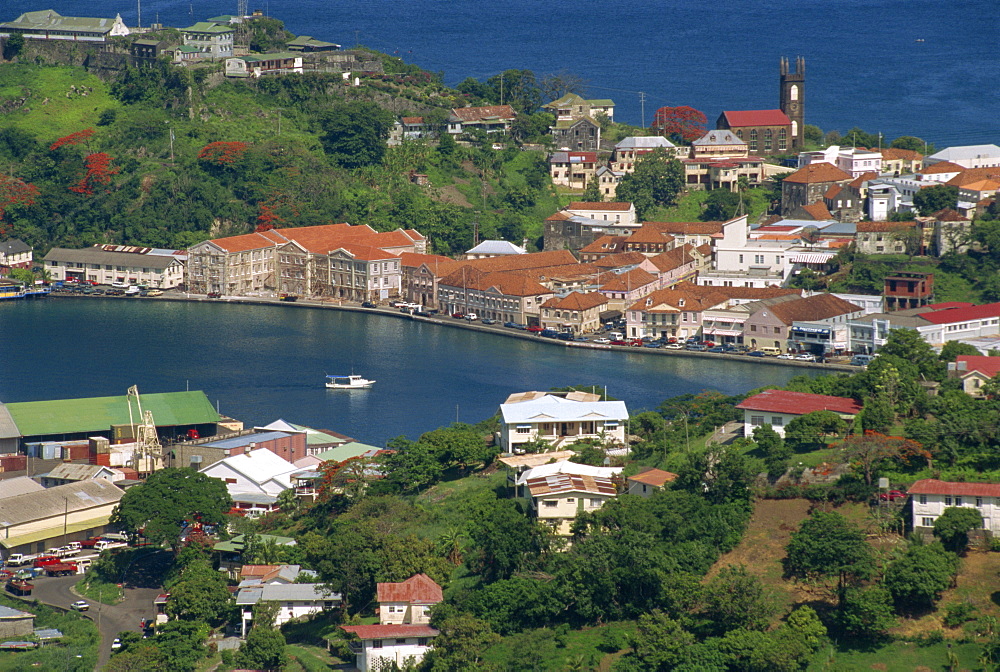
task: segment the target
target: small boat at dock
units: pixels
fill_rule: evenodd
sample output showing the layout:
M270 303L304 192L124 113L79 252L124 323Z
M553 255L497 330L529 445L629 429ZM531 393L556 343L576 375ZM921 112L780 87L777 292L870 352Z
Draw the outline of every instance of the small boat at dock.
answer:
M347 376L337 375L327 375L326 387L330 389L367 389L372 387L376 381L366 379L359 375L352 374Z

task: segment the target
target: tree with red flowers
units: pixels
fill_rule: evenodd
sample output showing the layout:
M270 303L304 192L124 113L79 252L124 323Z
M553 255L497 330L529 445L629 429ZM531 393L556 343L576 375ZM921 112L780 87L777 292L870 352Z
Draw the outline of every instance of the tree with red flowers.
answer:
M919 442L900 437L889 436L873 431L865 431L863 435L854 435L844 440L840 446L846 461L857 467L862 473L868 486L872 485L874 475L880 467L890 462L907 464L914 459L922 459L930 462L931 454Z
M677 107L662 107L657 110L651 127L660 134L675 141L692 142L706 133L707 121L705 114L693 108L685 106Z
M113 157L103 152L88 155L85 159L86 172L81 181L70 187L70 191L87 195L93 195L95 186L110 185L111 177L119 172L117 168L112 166Z
M218 141L207 144L198 154L198 159L210 164L218 166L223 166L232 165L242 158L249 148L248 143L237 141Z
M93 128L89 128L84 130L76 132L64 137L57 139L50 147L50 151L54 151L59 148L65 146L74 146L86 142L95 132Z
M0 222L2 222L7 208L17 205L33 205L39 194L39 190L35 185L24 182L16 177L0 174Z

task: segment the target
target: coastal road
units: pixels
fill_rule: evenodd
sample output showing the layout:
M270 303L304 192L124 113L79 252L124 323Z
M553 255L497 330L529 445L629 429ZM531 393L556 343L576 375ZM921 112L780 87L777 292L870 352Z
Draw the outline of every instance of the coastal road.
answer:
M159 551L139 558L128 569L124 578L124 600L117 605L106 605L90 600L91 609L83 613L98 625L101 637L98 660L96 670L101 669L110 659L112 642L120 631L140 631L139 623L142 618L152 618L155 614L153 600L160 591L160 580L170 561L169 552ZM72 603L84 599L72 589L81 577L77 575L65 577L44 577L36 580L32 597L43 603L68 609Z

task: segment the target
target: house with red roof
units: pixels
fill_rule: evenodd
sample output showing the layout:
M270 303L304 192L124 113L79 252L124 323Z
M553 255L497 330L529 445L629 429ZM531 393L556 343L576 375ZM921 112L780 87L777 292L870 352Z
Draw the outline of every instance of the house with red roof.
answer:
M854 177L831 163L819 162L806 165L782 179L782 196L781 215L788 217L793 216L798 209L822 200L829 189L834 186L846 186L852 182Z
M430 607L443 601L442 589L435 581L425 574L419 573L402 582L377 583L377 594L379 621L381 625L425 625L430 623Z
M549 157L549 172L553 184L566 187L584 189L596 178L597 166L597 152L583 151L555 151Z
M1000 484L982 483L950 482L933 479L923 479L916 481L907 491L912 500L912 526L914 531L928 536L932 534L934 521L949 508L973 508L982 518L981 529L994 535L1000 532Z
M1000 374L1000 357L992 356L983 356L959 355L954 362L948 363L948 377L961 380L963 391L972 396L977 397L983 397L981 389L986 382Z
M673 481L677 478L677 474L659 469L655 468L647 468L637 474L627 477L628 493L645 498L651 497L657 491L662 489L669 483Z
M386 669L408 669L407 666L418 664L432 647L432 639L441 633L428 625L359 625L355 626L340 626L341 630L357 638L348 641L348 646L356 656L356 668L361 672L375 672Z
M744 412L744 435L751 436L755 427L768 426L775 430L779 435L784 436L784 429L791 420L806 414L818 411L832 411L845 420L852 420L862 410L862 406L853 399L833 396L772 389L753 395L735 407Z
M738 137L746 142L750 153L772 154L784 152L794 146L792 123L786 113L779 109L769 110L723 111L717 121L717 129L730 130Z
M474 129L481 130L487 133L501 133L506 134L517 115L513 108L509 105L495 105L493 106L453 108L447 120L447 132L456 136Z
M571 332L578 335L597 331L601 324L600 313L609 305L609 300L604 294L597 292L585 292L574 291L563 297L553 297L542 303L540 321L542 327L556 330L562 332Z
M933 305L914 309L915 316L925 323L916 329L925 340L933 346L942 346L949 341L1000 335L1000 302L987 304L975 305L969 304L935 310Z

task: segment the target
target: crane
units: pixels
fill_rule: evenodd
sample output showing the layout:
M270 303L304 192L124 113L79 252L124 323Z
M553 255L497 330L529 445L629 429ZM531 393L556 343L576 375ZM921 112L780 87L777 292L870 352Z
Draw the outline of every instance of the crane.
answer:
M155 471L157 461L161 459L162 451L151 409L143 411L137 386L133 385L128 390L127 398L130 420L136 445L133 461L137 472L141 470L144 460L148 460L149 472ZM136 406L137 415L133 416L132 408L133 398Z

